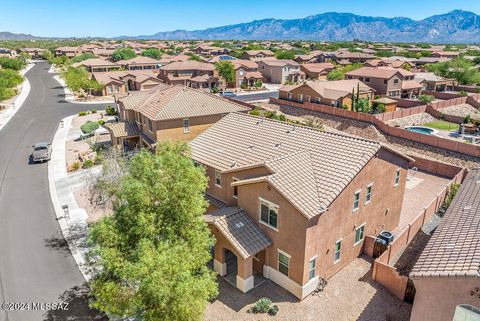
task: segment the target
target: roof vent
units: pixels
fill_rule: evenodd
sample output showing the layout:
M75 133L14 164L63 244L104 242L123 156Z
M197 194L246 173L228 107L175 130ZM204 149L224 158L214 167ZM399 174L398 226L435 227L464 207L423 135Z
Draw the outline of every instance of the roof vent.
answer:
M216 148L216 152L219 153L223 153L223 149L218 148L217 150Z
M250 149L252 149L256 146L252 145L249 145L248 148Z
M232 163L230 167L232 167L232 168L236 166L237 164L236 160L234 163Z
M277 148L281 146L281 143L275 143L274 146L275 147Z
M244 223L242 222L237 222L236 224L235 222L235 227L238 229L244 226Z
M468 211L472 209L472 206L468 205L464 206L463 210L466 211Z

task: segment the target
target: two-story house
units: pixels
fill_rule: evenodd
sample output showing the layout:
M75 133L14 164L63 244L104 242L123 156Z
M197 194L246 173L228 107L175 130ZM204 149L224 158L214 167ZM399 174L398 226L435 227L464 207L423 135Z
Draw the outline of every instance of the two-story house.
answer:
M399 68L399 69L387 67L363 67L346 73L345 78L348 79L358 79L375 90L376 94L393 97L410 98L419 95L423 87L423 86L414 80L415 74L409 71Z
M123 95L116 96L120 123L110 125L109 129L113 145L127 150L142 147L152 148L158 141L171 140L175 141L180 140L187 141L194 138L230 112L246 112L251 109L232 101L203 91L181 86L160 85L150 90L133 92Z
M273 58L275 57L275 53L270 50L262 49L264 50L248 50L243 53L241 57L241 59L250 60L257 60L267 58Z
M206 193L211 205L205 217L217 242L214 248L214 269L222 276L234 273L233 278L241 291L246 292L252 289L259 277L270 279L301 299L316 289L320 279L328 279L347 265L361 253L365 235L376 235L383 230L391 230L398 225L409 163L413 160L377 142L340 134L326 132L308 127L237 113L230 113L190 142L194 162L205 169L209 182Z
M126 60L121 60L116 63L121 66L128 70L154 70L160 68L161 64L161 62L160 61L149 57L143 56L139 56Z
M245 83L249 87L255 86L256 81L263 81L264 79L262 74L258 70L258 66L257 62L250 60L237 59L229 61L234 65L235 71L235 85L234 83L235 88L241 87L240 86Z
M335 67L336 66L331 63L304 63L306 64L301 64L300 68L305 74L307 79L314 80L326 80L327 78L328 73L334 69Z
M300 64L292 60L288 59L263 59L258 61L258 69L268 83L284 84L286 81L294 83L304 81L306 76L304 72L302 72L300 68Z
M178 61L170 63L160 68L158 78L162 79L165 83L175 85L182 85L194 88L205 88L220 87L223 85L220 80L213 64L209 63L189 60L187 61Z

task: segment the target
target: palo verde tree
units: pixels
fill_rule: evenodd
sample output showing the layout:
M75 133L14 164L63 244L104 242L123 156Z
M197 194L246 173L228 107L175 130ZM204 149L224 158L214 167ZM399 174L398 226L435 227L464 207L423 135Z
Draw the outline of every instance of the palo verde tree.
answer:
M115 50L112 54L112 60L116 62L117 61L124 60L128 60L134 58L136 55L135 51L131 48L129 47L125 47L127 48L122 48Z
M195 167L189 156L188 144L182 143L165 143L158 146L156 155L143 150L122 166L125 170L123 175L112 180L106 179L108 192L113 198L113 214L102 219L91 228L89 235L90 252L89 259L93 277L90 282L92 298L91 305L109 314L120 317L133 317L138 320L153 321L162 320L179 321L202 320L208 301L216 296L218 291L214 272L207 267L210 256L209 250L214 242L203 216L207 206L203 196L207 183L203 168Z
M227 85L235 82L235 69L233 64L229 61L220 61L216 63L215 64L215 68L219 75L226 81Z

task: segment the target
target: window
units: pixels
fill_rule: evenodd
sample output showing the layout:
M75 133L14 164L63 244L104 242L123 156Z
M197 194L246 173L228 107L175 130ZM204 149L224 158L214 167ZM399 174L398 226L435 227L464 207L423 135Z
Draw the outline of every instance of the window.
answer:
M370 82L370 78L365 78L365 82L368 83Z
M342 240L338 240L335 245L335 249L334 262L335 263L339 261L341 257L341 244Z
M113 91L111 84L110 86L107 86L107 91L110 95Z
M216 169L215 170L215 185L219 187L221 187L221 174L220 170Z
M398 84L399 83L399 79L394 79L394 84Z
M238 186L233 186L233 196L234 198L238 198ZM239 181L238 180L237 178L233 178L233 182Z
M187 133L191 132L190 131L189 126L189 119L183 119L183 130L184 134Z
M310 259L309 264L309 280L313 279L315 277L316 265L316 257Z
M298 94L298 100L299 102L303 102L303 95L302 94Z
M151 131L152 133L153 127L152 120L150 119L148 119L148 125L149 131Z
M278 227L278 211L279 207L275 204L272 203L265 200L260 199L260 222L275 229Z
M311 96L307 95L306 97L306 101L309 102L311 101Z
M119 93L119 85L114 85L115 93Z
M356 245L361 242L364 238L364 230L365 224L363 224L355 230L355 244L353 245Z
M360 190L354 193L354 200L353 207L353 211L355 211L359 209L360 194Z
M370 203L372 196L372 189L373 183L372 183L367 186L367 187L365 199L365 204L366 204Z
M289 92L287 97L290 101L292 98L292 93Z
M396 171L394 182L394 185L395 187L399 185L400 179L400 169L399 167Z
M387 85L387 79L384 80L384 85Z
M364 81L364 77L359 77L359 80L363 82Z
M284 275L288 276L289 272L290 256L287 254L279 250L278 251L278 268L279 272L283 273Z
M320 103L321 99L319 97L315 97L315 103Z

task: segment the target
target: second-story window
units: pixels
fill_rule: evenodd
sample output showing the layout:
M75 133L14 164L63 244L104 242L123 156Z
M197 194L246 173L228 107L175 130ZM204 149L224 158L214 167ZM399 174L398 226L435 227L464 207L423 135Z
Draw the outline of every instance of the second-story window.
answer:
M400 169L399 167L396 171L394 182L394 185L395 187L399 185L400 179Z
M372 197L372 192L373 182L371 185L370 183L367 187L365 199L365 204L371 203L370 202Z
M278 209L279 209L278 205L262 199L260 199L260 222L275 229L277 229L278 225Z
M238 198L238 186L233 186L233 196L234 198ZM239 181L238 180L237 178L233 178L233 182Z
M359 190L354 193L354 194L353 211L357 211L359 209L360 197L360 190Z
M338 263L336 262L340 261L341 255L341 244L342 240L338 240L335 244L334 262L334 263Z
M152 120L150 119L148 119L148 127L150 131L153 131L153 127Z
M190 132L189 123L189 119L183 119L183 131L184 133L188 133Z
M219 187L221 187L221 174L220 170L216 169L215 170L215 185Z

